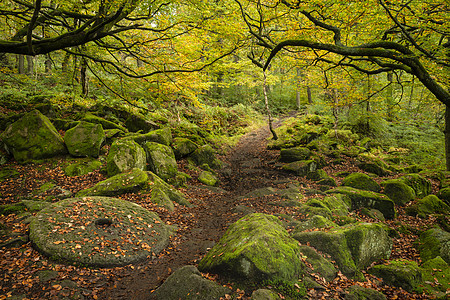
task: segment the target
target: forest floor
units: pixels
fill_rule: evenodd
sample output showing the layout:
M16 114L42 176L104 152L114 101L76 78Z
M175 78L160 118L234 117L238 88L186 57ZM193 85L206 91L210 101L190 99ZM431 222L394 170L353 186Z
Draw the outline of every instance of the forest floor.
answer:
M266 145L271 133L268 128L264 127L245 135L234 149L220 159L229 165L220 174L221 183L219 188L207 188L196 181L197 171L189 167L185 161L180 161L179 170L191 175L194 179L183 191L194 205L190 208L177 205L173 213L144 201L140 194L123 194L119 198L135 202L148 209L157 212L166 224L177 226L177 232L171 239L168 247L151 260L123 267L99 269L76 267L52 262L35 250L29 242L19 246L0 249L0 300L16 295L20 299L62 299L66 297L84 299L150 299L152 291L162 284L173 271L185 265L196 265L202 257L223 235L228 226L249 212L295 215L298 220L307 217L296 214L295 209L268 205L269 202L280 201L275 195L263 197L242 197L253 190L266 187L283 188L293 182L301 183L304 188L310 190L315 188L314 183L305 179L282 171L277 161L279 151L266 149ZM61 167L52 163L45 163L41 165L18 165L10 162L6 167L14 168L20 173L20 177L0 182L0 204L12 203L21 196L29 195L44 182L53 182L59 186L74 193L106 178L98 172L78 177L66 177ZM357 284L382 291L390 299L429 299L426 295L411 294L403 290L382 285L378 279L366 275L367 282L355 282L340 274L332 283L319 282L326 288L321 290L310 290L308 294L310 299L343 299L343 291L350 285ZM421 261L412 244L416 237L413 233L407 236L401 235L394 240L391 258L403 258ZM433 223L433 219L424 220L406 216L399 208L399 217L395 222L387 222L392 228L406 224L412 228L424 228ZM0 216L0 222L6 225L18 236L26 235L29 227L13 214L6 216ZM345 170L352 172L359 171L355 166L353 161L350 159L340 165L326 167L325 170L330 174ZM250 299L251 291L234 290L234 296L238 299ZM213 274L203 274L207 278L215 280L232 287ZM45 271L53 274L49 279L42 275ZM318 196L310 193L305 199ZM354 216L365 220L355 212ZM6 241L0 239L0 244Z

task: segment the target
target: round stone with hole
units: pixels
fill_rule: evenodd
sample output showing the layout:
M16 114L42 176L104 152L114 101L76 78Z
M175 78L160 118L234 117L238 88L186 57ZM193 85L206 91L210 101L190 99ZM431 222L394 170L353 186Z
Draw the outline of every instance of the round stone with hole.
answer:
M40 211L32 221L30 225L30 240L38 250L52 259L63 262L84 266L107 267L124 265L149 258L163 250L167 245L173 229L161 221L157 214L153 213L134 203L114 198L104 197L80 197L63 200L53 204Z

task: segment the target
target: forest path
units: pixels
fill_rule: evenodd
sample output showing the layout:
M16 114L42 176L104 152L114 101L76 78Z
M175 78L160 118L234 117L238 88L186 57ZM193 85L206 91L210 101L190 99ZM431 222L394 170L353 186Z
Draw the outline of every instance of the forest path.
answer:
M266 150L267 142L271 135L269 129L266 125L243 136L235 147L225 156L220 158L228 165L223 169L219 171L221 181L220 188L207 188L203 186L190 186L185 192L193 199L194 207L190 208L178 206L175 211L161 216L162 220L169 224L173 224L178 227L178 231L165 251L152 260L136 265L133 272L124 271L123 276L112 278L106 285L103 293L99 295L99 299L147 299L151 298L150 292L158 287L175 270L185 265L196 265L198 261L220 238L224 233L228 226L236 221L244 215L244 211L239 209L238 199L249 192L259 188L274 186L275 182L282 180L288 175L276 169L275 164L278 153ZM274 127L282 122L278 121Z

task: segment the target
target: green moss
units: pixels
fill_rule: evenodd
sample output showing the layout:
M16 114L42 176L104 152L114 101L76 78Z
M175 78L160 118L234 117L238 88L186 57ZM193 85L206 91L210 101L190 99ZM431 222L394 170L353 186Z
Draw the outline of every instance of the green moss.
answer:
M206 164L210 167L214 169L215 169L221 168L222 164L216 157L213 148L209 145L204 145L195 150L189 157L197 166L202 166L200 165Z
M342 181L342 186L347 186L362 190L372 191L375 192L379 192L381 189L379 184L374 180L366 174L360 173L353 173L349 175Z
M273 216L261 214L250 214L241 219L229 227L227 231L217 244L213 247L199 263L199 269L202 271L214 272L238 279L242 279L248 282L258 282L262 280L275 280L279 279L288 281L296 280L301 273L304 267L300 258L301 256L298 242L290 238L288 232L283 228L279 219Z
M106 138L106 136L101 125L99 124L94 124L87 122L81 122L76 126L66 131L64 138L64 140L69 152L73 156L84 157L88 156L93 157L98 157L100 153L100 149L102 145Z
M436 257L425 262L422 266L422 273L423 283L419 285L416 289L417 292L420 293L424 292L436 298L441 299L446 299L447 292L450 287L450 268L448 264L439 256Z
M447 263L450 263L450 233L444 231L439 228L434 228L424 232L420 234L419 239L416 244L420 254L422 261L425 262L438 256L442 257Z
M141 170L145 170L146 166L146 155L144 149L140 145L135 142L131 140L116 140L112 145L109 151L107 159L107 170L108 176L113 176L126 170L137 168Z
M121 125L114 122L112 122L103 118L96 116L92 114L89 113L85 115L82 120L88 122L96 124L101 124L103 129L118 129L124 132L125 132L129 131L124 127Z
M311 173L315 172L318 168L317 163L313 160L305 160L303 161L297 161L290 163L287 164L282 167L282 169L291 173L293 173L299 176L306 176Z
M291 162L302 160L308 160L311 154L311 152L308 148L302 147L294 147L296 148L281 149L280 154L280 161L288 163Z
M128 136L123 139L128 140L132 140L141 145L142 145L147 142L153 142L168 146L171 144L173 139L171 130L167 127L164 128L155 130L154 130L144 134L133 134Z
M347 289L347 293L348 293L345 297L346 300L386 300L386 296L382 293L378 291L369 288L365 288L361 286L357 285L352 285Z
M407 185L401 180L395 179L390 180L382 181L381 185L384 189L384 194L385 194L398 205L404 205L409 202L415 199L416 195L414 189Z
M207 185L212 186L217 186L219 182L217 177L212 173L208 171L204 171L202 172L201 172L198 178L199 181Z
M416 262L412 261L404 260L393 260L388 264L378 265L374 266L368 270L368 274L369 273L383 279L384 283L391 286L400 287L408 291L412 292L417 289L418 285L423 282L421 270L420 269Z
M415 204L407 208L406 212L411 215L418 215L419 217L426 218L431 214L445 214L450 213L450 207L436 196L434 195L429 195L418 201Z
M25 211L26 209L26 207L24 203L20 202L18 203L8 204L0 205L0 215L19 214Z
M18 177L20 174L18 171L12 168L2 168L0 171L0 182L6 180L6 179L10 179Z
M174 177L177 173L177 163L172 149L168 146L161 144L153 142L147 142L143 144L143 148L147 155L147 161L149 165L149 169L161 178L167 180Z
M418 198L422 198L430 194L431 192L431 182L424 177L418 174L409 174L398 178L402 181L407 185L411 187L415 192L415 193Z
M94 160L91 159L87 160L82 160L76 163L71 164L66 167L65 167L64 171L67 176L81 176L89 173L101 168L102 164L99 160Z
M174 138L173 141L173 148L175 156L178 159L185 157L186 157L192 153L199 147L197 144L190 140L186 138Z
M328 196L320 200L332 213L332 215L343 216L347 216L351 207L351 202L350 198L344 195L340 194L335 194L337 195Z
M338 226L335 223L324 217L319 215L314 215L309 219L296 225L294 229L292 234L294 234L297 232L314 229L317 228L333 228Z

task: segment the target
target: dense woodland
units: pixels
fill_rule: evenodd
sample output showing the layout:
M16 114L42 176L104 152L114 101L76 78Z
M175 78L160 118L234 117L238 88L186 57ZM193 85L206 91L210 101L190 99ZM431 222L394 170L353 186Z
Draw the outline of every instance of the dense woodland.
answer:
M149 289L132 295L137 299L147 299L176 268L189 264L199 267L204 278L232 289L213 297L227 299L387 299L379 294L350 294L348 286L360 286L383 293L389 299L445 299L449 292L448 274L450 182L450 5L448 0L349 1L233 0L204 1L68 0L5 0L0 3L0 196L0 276L0 299L128 299L116 289L136 281L138 270L145 273ZM334 278L308 271L315 284L285 276L285 269L274 278L264 277L237 279L205 259L206 249L199 257L165 258L190 248L183 240L193 238L193 229L211 227L207 233L215 243L207 244L200 237L196 242L220 256L213 246L229 227L246 221L274 228L268 215L278 215L287 234L306 246L305 233L366 222L385 224L393 245L392 256L358 264L352 272L344 270L343 263L331 256L337 270ZM156 254L152 252L156 277L151 278L152 267L141 260L136 264L119 264L81 267L71 259L54 262L36 241L28 242L29 218L38 214L25 201L46 201L54 204L61 200L55 186L74 196L113 196L138 204L159 216L156 222L177 226L169 241ZM22 117L36 109L47 117L68 148L67 135L80 122L100 124L105 137L98 145L97 154L91 155L98 164L86 173L68 175L66 167L82 160L83 166L91 163L66 150L62 156L27 159L15 154L9 136ZM144 176L170 200L163 205L155 200L148 186L139 192L125 189L118 194L99 194L93 185L127 173L112 170L110 159L117 140L136 142L144 148L147 158L141 170L157 173L133 173L133 177ZM383 194L391 197L392 209L370 204L384 218L379 218L349 196L351 212L337 216L330 206L328 214L318 210L330 194L345 194L340 185ZM403 259L421 269L426 287L389 283L376 285L378 274L366 274L367 268L379 263ZM156 142L170 148L175 166L175 173L160 175L149 158L150 146L141 145L155 129ZM429 268L417 242L422 233L433 228L440 231L441 261ZM404 204L389 195L389 180L402 180L410 175L416 178L413 196ZM223 162L207 161L182 154L187 141L199 149L207 146ZM379 187L373 189L347 183L352 173L362 173ZM328 218L333 224L299 230L314 215ZM281 205L282 192L294 187L300 196ZM256 219L237 220L251 211L230 213L237 207L252 207ZM36 277L39 271L59 271L49 280ZM245 194L253 189L270 187L272 194ZM276 292L268 298L254 293L259 287ZM291 164L296 161L308 162L307 171ZM213 226L207 221L213 210L218 223ZM71 278L78 284L77 288L60 283ZM419 181L428 186L423 193L417 185ZM212 189L200 190L199 181ZM433 195L433 204L421 201ZM211 295L184 299L211 299ZM206 173L214 179L199 179ZM330 253L315 245L319 253ZM45 183L54 185L46 191ZM438 270L430 276L427 270ZM218 203L209 207L205 202Z

